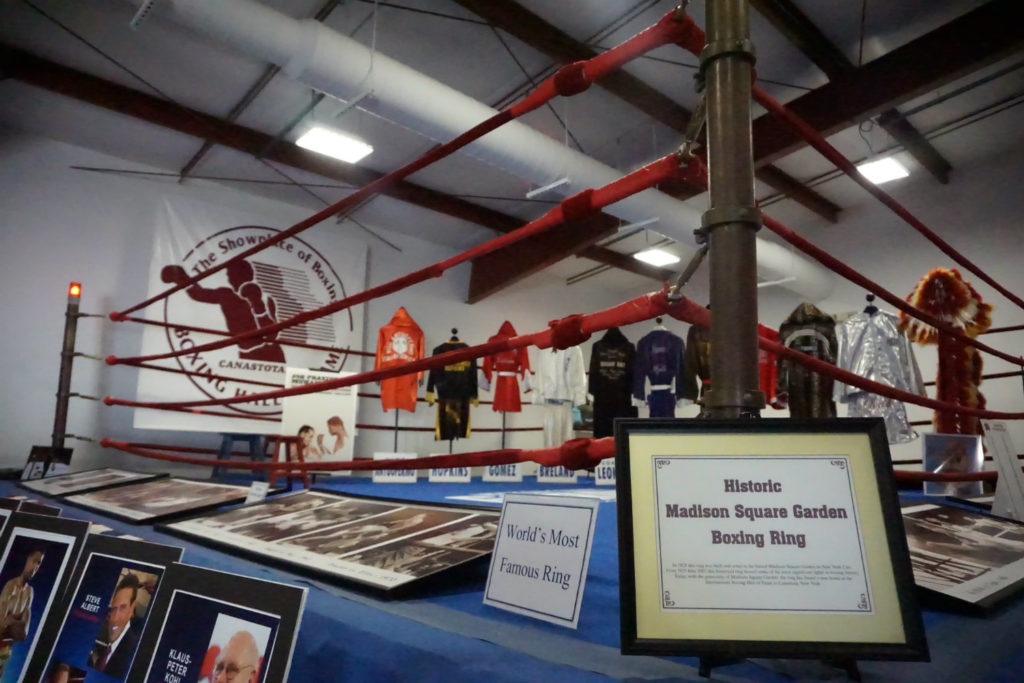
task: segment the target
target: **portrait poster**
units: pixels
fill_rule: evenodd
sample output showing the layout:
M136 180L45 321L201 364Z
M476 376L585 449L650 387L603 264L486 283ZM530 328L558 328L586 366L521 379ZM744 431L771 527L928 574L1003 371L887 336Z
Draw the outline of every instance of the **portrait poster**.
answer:
M856 659L926 659L928 655L892 473L883 422L871 419L815 420L630 420L616 421L616 475L619 497L620 597L622 605L622 648L624 653L790 657L846 657Z
M132 523L152 523L160 520L244 501L250 487L172 477L164 478L67 496L62 501Z
M445 504L430 504L383 498L366 497L313 489L234 509L206 514L160 526L161 530L235 553L240 552L256 560L385 592L412 586L417 581L489 555L492 551L500 510Z
M106 683L125 680L163 573L170 564L181 559L183 548L94 534L87 539L69 586L50 614L43 628L41 645L30 662L27 680L60 680L62 671L68 673L68 679L88 683Z
M363 336L363 307L357 307L218 349L202 349L205 344L275 324L365 290L367 247L321 224L230 265L150 306L145 315L169 326L145 326L140 353L146 355L185 351L190 352L163 362L188 374L138 372L137 400L149 402L217 399L272 390L284 386L286 367L321 368L331 371L359 372L363 359L346 351L361 347ZM153 250L145 296L152 297L189 278L217 267L308 217L301 212L261 213L168 194L155 208ZM263 434L280 430L261 418L281 419L282 405L278 398L223 406L218 411L231 417L140 408L134 411L135 428Z
M354 446L358 385L326 391L283 398L283 415L281 433L297 437L301 443L304 461L311 462L351 461L354 456ZM289 367L286 371L285 386L289 388L350 376L354 372L340 372L336 373ZM290 445L293 450L297 447Z
M978 608L989 608L1024 587L1024 523L954 506L923 504L903 507L902 512L916 583L920 587Z
M116 468L109 467L70 473L38 479L20 481L19 485L23 488L42 494L56 497L60 497L76 493L81 493L122 484L166 477L167 474L138 472Z
M4 623L0 636L0 683L19 683L25 680L26 668L40 642L40 635L49 611L64 589L88 531L89 522L14 512L0 538L0 616Z
M156 596L136 657L127 680L131 683L162 683L171 680L181 683L228 680L261 683L282 683L286 681L307 593L305 588L182 564L172 564L166 573L161 590Z
M980 472L984 465L984 454L981 437L977 435L945 434L928 433L923 436L923 469L928 472L943 474ZM950 496L961 498L972 498L984 495L983 481L957 482L925 481L923 488L925 495Z

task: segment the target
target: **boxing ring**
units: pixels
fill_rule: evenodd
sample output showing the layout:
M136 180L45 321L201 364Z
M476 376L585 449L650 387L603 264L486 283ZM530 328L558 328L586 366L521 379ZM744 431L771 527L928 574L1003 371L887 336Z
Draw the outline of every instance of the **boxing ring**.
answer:
M614 513L599 515L597 540L580 631L571 635L555 627L511 614L498 621L480 605L479 591L457 592L393 605L186 543L189 561L213 568L310 585L319 592L306 611L293 666L295 680L322 680L323 672L343 664L351 680L446 679L444 672L456 667L467 676L497 681L642 679L673 680L696 678L698 670L687 659L635 657L626 664L617 652L619 614ZM197 373L160 364L187 354L238 346L413 287L483 255L581 218L668 180L711 192L722 179L708 178L722 131L708 134L712 163L698 148L702 121L699 115L677 151L611 183L574 194L523 227L397 278L242 334L146 318L143 312L237 262L315 227L553 99L579 94L602 76L656 47L673 44L702 59L706 75L718 67L705 50L709 38L683 11L674 9L648 30L590 60L564 66L525 97L484 122L266 240L193 276L167 278L167 290L108 315L111 324L147 325L186 330L219 338L190 348L150 355L100 357L74 354L106 363L110 371ZM692 262L659 289L601 310L551 320L546 328L417 360L403 365L297 387L208 373L201 375L251 384L256 390L243 396L165 401L141 401L109 396L102 399L71 394L62 375L63 397L94 398L112 410L149 409L228 417L232 406L355 387L522 348L565 349L582 344L600 331L666 316L722 334L709 310L686 296L686 283L708 254L712 262L712 311L730 310L715 291L722 258L715 232L723 225L758 223L819 264L900 311L906 322L925 327L941 338L1024 369L1024 358L993 347L862 274L769 215L739 210L728 204L699 232L701 243ZM529 462L575 470L590 469L615 454L614 438L580 438L542 449L505 448L398 460L358 460L339 462L248 462L210 457L216 450L96 436L101 446L153 461L302 477L308 473L472 467ZM925 613L935 665L872 662L861 665L870 676L934 682L986 676L995 681L1020 667L1008 645L1020 616L1011 610L984 623L932 612ZM965 271L1024 311L1024 301L945 241L897 201L861 176L852 164L797 115L749 82L744 97L756 101ZM756 334L756 319L738 322L760 349L865 392L950 415L997 420L1024 420L1024 409L991 410L983 405L930 398L875 382ZM808 671L749 661L730 668L729 677L738 680L794 680ZM997 480L997 471L948 474L893 469L897 482ZM408 496L408 489L352 478L341 489L386 496ZM965 638L982 645L984 662L967 671L956 646ZM441 500L465 491L454 484L415 489L425 500ZM159 533L111 522L113 528L167 543ZM756 363L754 345L724 351L742 355L747 370ZM740 416L760 413L754 396L749 404L724 406ZM313 344L296 344L306 348L357 355L373 354ZM728 381L747 392L750 379L727 370ZM988 377L1018 377L1019 370ZM729 367L728 355L716 367ZM274 417L251 417L272 423Z
M464 133L357 190L352 194L265 240L197 274L164 279L173 286L141 302L108 315L113 322L155 325L213 335L221 338L181 350L143 356L105 358L107 365L135 367L140 372L196 373L160 365L159 361L238 345L335 314L444 275L447 270L563 224L589 216L607 206L671 179L700 191L710 187L705 154L695 153L703 120L698 112L678 150L602 187L587 189L567 198L539 218L519 228L426 267L322 306L236 335L219 330L158 321L134 315L231 266L354 207L422 169L554 99L579 94L605 74L659 46L673 44L705 60L704 77L717 65L706 54L707 37L683 10L668 12L659 22L625 42L589 60L566 65L518 101ZM716 287L732 286L714 273L714 229L699 229L699 240L712 243L697 253L687 272L660 290L604 310L551 321L547 329L419 360L401 367L359 373L350 377L283 390L274 384L207 373L203 376L248 383L258 387L256 393L218 399L147 402L108 396L102 400L108 406L152 409L227 417L225 407L356 386L523 347L562 349L581 344L597 331L668 315L689 324L715 328L708 311L683 295L685 283L711 245L713 303ZM428 468L530 462L573 469L590 468L614 452L611 438L592 440L573 440L557 448L492 450L404 461L287 463L285 472ZM1024 310L1024 302L941 238L894 199L862 176L853 164L794 113L755 84L750 87L752 98L958 265ZM1024 368L1024 360L981 342L915 306L850 267L769 215L759 214L760 224L818 263L950 340ZM861 390L949 414L1013 421L1024 417L1024 411L997 411L919 396L862 378L765 338L757 338L757 347ZM219 468L281 470L282 464L189 457L214 451L102 438L100 444L145 458ZM896 470L900 480L946 479L950 476ZM280 342L322 351L340 351L327 346ZM994 471L956 476L992 480ZM716 139L710 139L708 152L714 156ZM724 385L734 372L722 372ZM371 354L346 349L347 354ZM731 361L719 360L728 369Z

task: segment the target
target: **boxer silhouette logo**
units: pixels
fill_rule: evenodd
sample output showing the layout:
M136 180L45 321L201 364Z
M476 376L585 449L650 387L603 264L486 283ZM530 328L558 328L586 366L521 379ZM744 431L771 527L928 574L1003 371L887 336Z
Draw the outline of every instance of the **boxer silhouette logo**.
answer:
M173 326L166 328L166 340L173 350L188 350L225 337L202 330L224 332L233 337L265 328L345 297L344 284L325 257L306 242L294 236L244 259L229 260L280 232L274 229L258 226L239 226L217 232L195 245L179 263L164 265L159 276L164 283L178 284L228 260L227 267L167 298L164 304L164 320ZM180 368L190 373L190 381L205 395L212 398L233 397L270 389L234 379L281 383L286 365L340 370L348 357L345 349L355 328L351 313L342 313L244 339L237 344L220 349L185 354L176 358ZM239 413L277 414L281 407L276 399L261 405L250 403L231 407Z

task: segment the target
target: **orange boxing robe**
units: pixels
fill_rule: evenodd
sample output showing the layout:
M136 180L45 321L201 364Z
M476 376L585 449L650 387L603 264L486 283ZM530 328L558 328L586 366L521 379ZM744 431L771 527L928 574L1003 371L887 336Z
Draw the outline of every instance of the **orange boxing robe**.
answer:
M405 309L401 306L396 312L390 322L379 330L375 364L375 369L386 369L421 359L424 355L424 334ZM380 385L382 410L400 409L415 413L418 384L423 375L421 371L382 380Z

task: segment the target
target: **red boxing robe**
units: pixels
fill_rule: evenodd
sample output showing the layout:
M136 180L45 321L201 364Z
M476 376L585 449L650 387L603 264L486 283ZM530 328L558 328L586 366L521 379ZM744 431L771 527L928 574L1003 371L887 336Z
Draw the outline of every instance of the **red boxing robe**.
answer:
M503 351L483 359L482 371L493 389L493 410L503 412L521 412L519 380L530 371L527 348L523 347L518 349ZM516 336L516 331L510 322L504 321L497 334L489 338L487 342L496 342Z
M402 306L396 312L390 322L379 330L375 364L375 369L386 369L420 359L424 356L424 336L422 331ZM382 380L380 384L382 410L400 409L415 413L417 395L418 381L422 378L423 372L404 375Z

